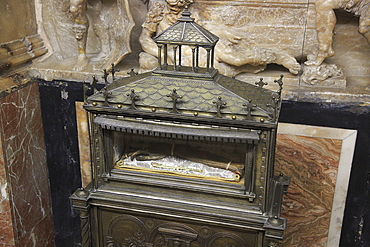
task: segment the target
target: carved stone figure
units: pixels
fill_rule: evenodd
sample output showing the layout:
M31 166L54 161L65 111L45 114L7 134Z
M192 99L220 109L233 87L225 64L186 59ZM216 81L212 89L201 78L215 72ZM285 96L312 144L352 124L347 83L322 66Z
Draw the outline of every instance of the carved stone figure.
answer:
M114 3L111 1L91 0L70 0L70 11L74 18L75 23L74 28L78 45L78 58L74 69L78 71L82 71L86 69L89 60L87 57L87 34L90 20L93 30L100 42L100 50L98 54L91 58L91 61L99 63L94 66L98 69L107 68L112 62L117 63L125 52L130 52L129 43L130 31L133 26L133 22L128 5L127 0L118 0ZM128 27L128 32L124 34L121 31ZM123 14L124 10L127 14Z
M302 81L307 84L312 85L314 85L326 80L330 78L341 78L345 75L344 74L343 70L339 69L335 64L329 64L323 63L319 66L309 66L305 67L305 68L302 75Z
M75 24L73 27L78 46L78 55L77 62L74 68L75 70L79 71L83 70L87 67L88 63L88 59L86 55L86 51L87 33L89 27L89 23L86 12L87 12L87 0L70 0L70 12L74 18Z
M193 7L191 10L192 16L199 23L219 37L220 39L215 49L215 67L223 74L230 76L235 76L241 73L246 72L256 73L264 70L268 64L273 63L279 64L289 69L291 73L296 74L300 71L301 67L293 55L275 45L273 46L269 45L261 46L257 45L255 41L247 37L245 29L245 22L241 23L241 20L245 19L243 8L234 6L223 6L217 7L210 10L206 16L199 10L202 8ZM139 40L143 48L144 52L140 54L140 67L144 70L151 70L157 66L157 62L158 50L152 38L177 21L184 7L183 1L175 0L159 1L161 0L151 0L146 22L143 25L142 33ZM189 65L191 61L191 49L183 51L183 64ZM173 59L171 54L168 55L170 65ZM207 61L199 61L200 65Z
M316 7L316 26L318 42L318 49L315 55L308 56L308 60L304 63L308 65L313 65L320 66L325 59L325 58L333 56L334 52L332 48L333 35L333 31L336 24L336 17L333 9L343 9L358 16L360 16L359 21L359 32L364 35L370 45L370 0L317 0L315 5Z
M233 6L222 6L222 8L215 9L211 15L211 22L205 26L219 37L220 41L215 48L215 57L219 65L215 67L219 69L225 66L229 67L225 70L221 70L221 73L234 76L242 72L258 72L264 70L267 64L274 63L285 66L293 74L298 74L301 68L300 64L296 60L292 55L281 49L277 46L271 46L269 47L256 45L250 38L243 34L243 29L245 29L245 23L241 23L243 13L241 8ZM229 73L231 68L232 74Z
M370 12L369 8L370 0L317 0L315 5L316 13L317 49L307 56L306 66L304 67L302 77L302 82L311 85L318 84L333 78L338 81L346 81L343 70L333 64L331 65L323 63L325 59L334 55L334 51L332 47L333 39L333 33L336 23L336 16L333 9L343 9L360 17L359 22L360 22L359 31L367 40L370 45Z
M147 14L147 18L143 25L143 28L139 40L140 43L144 52L140 54L140 68L146 70L150 70L156 67L158 62L157 56L158 54L158 50L157 46L153 40L152 37L160 33L176 22L181 15L182 11L184 8L184 2L179 0L167 0L166 1L155 0L150 1L150 6L149 10ZM169 56L169 63L173 62L173 56Z

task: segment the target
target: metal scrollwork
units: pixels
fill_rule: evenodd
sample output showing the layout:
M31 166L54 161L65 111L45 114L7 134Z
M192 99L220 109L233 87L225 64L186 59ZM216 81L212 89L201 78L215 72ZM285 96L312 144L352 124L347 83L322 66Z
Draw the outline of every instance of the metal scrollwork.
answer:
M227 243L229 242L224 242L222 245L222 247L235 247L237 246Z
M147 246L145 237L143 233L139 230L133 234L133 236L126 238L125 239L122 245L122 247L145 247Z
M109 236L105 237L107 238L107 247L114 247L114 241L113 237Z
M127 72L128 76L129 74L131 78L132 77L138 75L138 72L135 72L133 67L130 71L131 72Z

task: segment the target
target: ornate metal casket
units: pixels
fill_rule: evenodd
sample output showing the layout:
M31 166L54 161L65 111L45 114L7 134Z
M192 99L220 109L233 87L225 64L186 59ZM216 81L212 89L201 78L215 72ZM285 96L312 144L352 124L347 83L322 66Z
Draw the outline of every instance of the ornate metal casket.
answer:
M264 89L262 79L257 87L220 74L213 67L214 47L219 39L194 22L186 10L179 21L154 39L158 46L159 67L152 72L117 80L88 98L84 107L90 116L92 162L93 180L87 188L76 191L71 197L74 208L80 211L82 228L83 246L154 246L159 247L194 246L277 246L286 226L285 219L280 217L282 197L289 183L289 178L282 175L274 175L274 157L277 123L281 101L280 97L281 89L277 92ZM187 48L192 54L191 66L182 66L183 55ZM282 85L281 78L275 82ZM206 67L200 67L199 63L204 63Z

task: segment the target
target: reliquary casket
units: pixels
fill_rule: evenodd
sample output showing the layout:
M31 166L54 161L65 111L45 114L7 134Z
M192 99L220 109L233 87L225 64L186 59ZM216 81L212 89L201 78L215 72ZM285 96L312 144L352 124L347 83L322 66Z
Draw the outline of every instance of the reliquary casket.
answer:
M75 192L71 197L74 208L80 211L83 246L154 246L158 247L207 246L211 247L224 246L278 246L287 223L280 215L283 194L287 191L290 179L282 174L274 174L274 158L277 126L281 100L282 76L274 82L281 86L278 92L265 89L263 80L253 85L221 75L213 66L214 48L219 38L194 22L187 10L177 23L154 38L158 46L158 57L159 67L152 72L140 74L134 73L129 77L116 80L87 98L84 107L89 114L92 172L92 181L90 185ZM182 65L182 55L186 49L192 52L191 66Z

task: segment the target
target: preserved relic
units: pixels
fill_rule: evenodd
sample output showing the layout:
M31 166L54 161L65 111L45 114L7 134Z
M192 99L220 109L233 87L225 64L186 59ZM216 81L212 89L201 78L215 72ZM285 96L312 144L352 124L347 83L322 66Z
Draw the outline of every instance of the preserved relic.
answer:
M278 246L278 241L282 238L286 223L280 215L283 194L287 192L289 177L274 174L274 157L277 125L281 102L282 78L275 80L281 90L276 92L262 88L266 84L262 79L254 85L221 75L214 67L214 48L219 38L194 22L186 9L177 22L153 38L158 47L158 68L148 73L136 74L133 70L130 77L115 80L87 98L84 107L90 115L90 123L93 179L89 187L76 191L71 197L74 208L80 211L82 230L83 246L239 246ZM181 55L184 49L192 49L192 66L182 66ZM206 55L206 67L199 67L199 56ZM170 52L173 59L170 66L167 60Z

